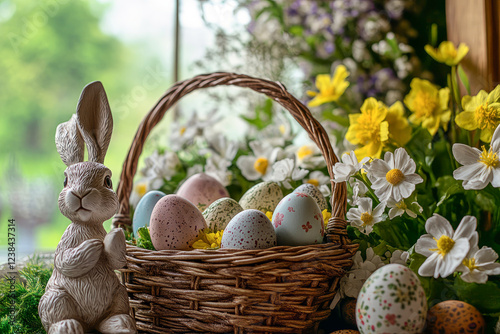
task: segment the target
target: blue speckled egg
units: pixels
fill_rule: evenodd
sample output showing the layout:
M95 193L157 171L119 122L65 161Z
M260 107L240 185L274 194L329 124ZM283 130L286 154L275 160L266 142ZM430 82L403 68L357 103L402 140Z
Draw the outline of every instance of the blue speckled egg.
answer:
M149 226L152 211L154 207L159 200L166 195L160 191L149 191L141 198L135 209L133 219L133 231L135 236L137 237L137 233L138 229L142 227Z

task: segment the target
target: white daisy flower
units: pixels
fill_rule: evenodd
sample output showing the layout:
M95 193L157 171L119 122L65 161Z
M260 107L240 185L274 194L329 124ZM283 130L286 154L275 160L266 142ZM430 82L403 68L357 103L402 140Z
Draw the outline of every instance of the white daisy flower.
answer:
M385 203L383 202L378 205L372 210L372 198L361 198L358 202L358 208L352 208L347 212L346 217L349 222L353 226L357 228L363 233L367 235L371 233L373 229L373 225L379 222L384 220L383 214L385 209Z
M453 155L458 162L463 165L453 172L453 177L457 180L463 180L463 187L467 190L471 189L478 190L485 188L490 183L496 188L500 187L500 125L493 134L489 150L482 146L482 151L474 147L470 147L463 144L453 144Z
M292 184L291 186L290 181L296 181L302 179L310 172L295 165L295 160L287 158L279 161L273 164L273 172L270 180L282 185L287 189L292 189Z
M470 239L477 237L476 227L477 223L476 218L472 216L464 216L455 233L449 222L443 217L437 214L435 214L426 221L425 229L429 233L420 237L415 246L415 251L427 257L425 261L420 267L418 273L423 276L438 278L440 276L444 278L454 273L458 266L462 264L470 248Z
M228 170L228 167L231 166L231 161L225 159L216 154L213 154L207 158L205 168L205 173L208 175L213 177L221 183L225 187L231 184L232 178L232 172Z
M483 284L487 282L489 275L500 275L500 263L495 262L498 258L498 254L491 248L484 246L480 249L478 247L478 238L477 233L470 239L471 248L465 258L455 271L462 272L461 278L466 282Z
M341 158L342 162L338 162L334 165L333 169L334 175L334 181L338 183L339 182L345 182L353 175L363 168L363 165L370 159L367 157L363 158L359 163L354 151L350 151L352 152L343 154Z
M226 136L220 133L212 133L205 135L208 147L206 148L200 149L199 153L202 155L207 154L207 153L212 155L216 154L219 158L227 160L230 164L235 157L237 153L238 149L238 142L228 140Z
M319 189L323 196L328 197L331 195L330 177L324 174L323 172L319 171L314 171L310 173L308 177L303 180L303 183L309 183L314 185L319 188Z
M284 115L277 113L273 119L273 123L269 125L263 129L249 134L258 136L267 142L276 147L283 147L287 141L292 141L294 138L292 131L292 127L289 119Z
M152 189L158 189L164 184L164 180L168 181L177 173L179 168L181 164L179 159L176 153L168 151L162 154L156 151L144 160L145 165L141 170L142 175L149 180Z
M253 141L248 143L254 154L253 156L240 156L237 161L236 164L246 179L252 181L260 179L266 181L270 180L273 172L272 167L273 164L277 159L281 151L281 148L275 148L267 142Z
M362 287L365 282L371 275L375 271L385 265L380 256L376 255L371 247L366 249L366 260L362 260L361 251L358 251L353 258L353 265L348 273L340 280L338 293L335 296L330 307L332 310L342 298L347 297L357 298Z
M169 139L170 148L174 151L178 151L193 141L198 137L203 136L205 129L212 129L214 124L220 121L222 117L221 116L215 117L210 117L206 119L200 119L195 111L193 112L189 120L185 123L177 122L173 124Z
M392 198L387 201L387 207L390 208L389 215L389 219L393 220L392 219L398 216L402 216L405 213L412 218L416 218L417 214L415 211L422 213L424 209L419 205L417 201L413 201L408 206L404 198L398 202L394 201Z
M134 182L131 194L130 195L129 201L131 206L135 208L140 200L148 191L152 190L150 180L147 178L142 178ZM154 188L157 189L159 188Z
M392 264L394 263L399 264L406 266L408 262L410 254L406 251L404 251L397 249L391 254L388 252L390 256L389 263Z
M298 166L305 168L315 169L325 167L326 163L322 154L318 147L314 144L307 144L299 147L295 146L293 147L295 156Z
M373 160L367 169L367 173L368 177L372 183L372 190L373 188L380 201L386 201L392 199L397 202L404 198L408 198L412 194L415 189L415 185L423 182L422 177L415 173L416 168L416 164L410 157L404 148L398 148L394 154L390 152L385 152L384 160L378 159Z
M203 166L200 164L195 164L187 169L186 174L186 178L187 178L196 174L202 173L203 171Z

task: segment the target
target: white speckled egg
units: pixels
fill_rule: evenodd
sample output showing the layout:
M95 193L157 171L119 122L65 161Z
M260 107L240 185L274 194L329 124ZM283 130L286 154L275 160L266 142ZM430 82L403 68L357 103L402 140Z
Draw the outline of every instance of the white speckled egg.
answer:
M273 227L268 217L260 211L251 209L249 210L245 210L236 215L229 223L224 231L221 242L221 248L240 249L262 249L276 246L276 235Z
M277 206L273 214L272 221L277 237L278 245L295 246L315 244L322 243L325 232L322 212L314 199L303 193L293 192L283 198Z
M175 249L184 250L188 249L195 240L198 235L199 231L207 227L202 214L191 202L177 195L166 195L159 200L152 211L150 225L150 233L152 242L156 250Z
M203 213L203 215L208 226L212 231L217 231L225 229L227 225L235 215L243 211L243 208L234 200L230 198L221 198L212 203Z
M293 191L296 192L303 193L307 195L308 195L314 199L322 211L329 208L328 207L327 201L326 199L323 195L319 189L319 188L312 184L308 183L307 183L298 187Z
M149 191L141 198L136 207L134 212L133 219L133 231L135 236L137 237L137 233L138 229L142 227L149 226L152 211L157 202L166 195L160 191Z
M396 334L403 333L420 333L424 330L427 312L427 300L423 289L417 276L408 268L399 264L389 264L378 269L370 276L364 284L357 298L356 311L356 320L359 332L364 334L373 333L392 333Z
M255 209L261 211L265 213L269 211L273 212L279 202L283 197L282 191L279 185L274 182L268 181L266 182L262 182L254 186L247 191L242 197L239 202L240 206L245 210L250 209Z
M216 179L204 173L198 173L187 179L179 188L176 194L192 202L201 211L203 211L218 198L229 197L229 194L224 186Z

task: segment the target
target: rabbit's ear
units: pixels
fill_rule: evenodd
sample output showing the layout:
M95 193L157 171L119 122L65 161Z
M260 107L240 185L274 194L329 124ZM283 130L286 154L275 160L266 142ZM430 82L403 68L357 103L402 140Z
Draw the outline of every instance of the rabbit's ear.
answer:
M113 125L113 120L107 97L105 91L101 82L96 81L87 85L82 91L77 108L77 121L84 140L87 146L89 161L103 163L109 144L111 137Z
M63 162L68 166L80 162L84 161L84 142L81 134L77 126L76 114L74 114L70 120L64 123L59 124L56 130L56 134L55 138L56 146L57 150L60 155Z

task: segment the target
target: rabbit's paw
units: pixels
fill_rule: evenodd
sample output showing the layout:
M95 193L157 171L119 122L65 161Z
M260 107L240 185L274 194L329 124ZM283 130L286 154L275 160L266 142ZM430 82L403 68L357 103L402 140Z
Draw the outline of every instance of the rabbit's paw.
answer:
M51 326L48 332L50 334L84 334L84 331L81 325L77 320L71 319L65 319L67 320L63 320L56 323Z
M101 332L105 334L109 333L118 334L133 334L137 333L136 326L135 328L135 323L131 316L127 314L121 314L117 315L114 315L104 320L99 324L98 329Z
M55 267L64 275L70 277L78 277L85 274L95 266L101 255L104 246L102 241L97 239L89 239L80 244L78 247L67 249L62 253L57 255L55 259Z
M118 269L123 268L126 264L126 245L124 233L121 228L115 228L109 232L104 239L104 251L107 257L108 261L113 269Z

